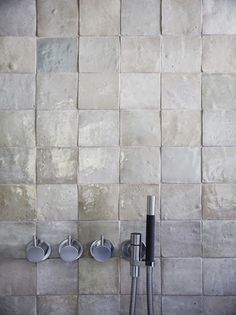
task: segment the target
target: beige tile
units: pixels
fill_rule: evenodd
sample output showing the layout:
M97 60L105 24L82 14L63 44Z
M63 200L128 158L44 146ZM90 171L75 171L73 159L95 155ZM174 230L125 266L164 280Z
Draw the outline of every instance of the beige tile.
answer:
M92 184L88 185L79 185L79 220L118 220L118 201L119 189L118 185L114 184L104 185L106 184Z
M141 111L122 111L120 114L120 141L121 145L126 146L161 146L160 125L160 115L159 111L143 110Z

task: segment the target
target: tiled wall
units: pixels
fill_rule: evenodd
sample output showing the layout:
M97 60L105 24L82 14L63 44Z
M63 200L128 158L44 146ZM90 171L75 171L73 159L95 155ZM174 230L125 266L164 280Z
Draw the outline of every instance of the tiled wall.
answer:
M158 195L156 254L155 281L155 315L234 315L236 307L236 65L236 0L174 0L79 0L45 0L0 0L0 215L0 315L109 315L128 314L129 294L129 264L117 257L119 244L130 236L130 232L145 230L146 194ZM38 236L52 243L53 251L50 259L37 265L25 261L25 245L37 231ZM57 246L70 233L85 245L85 256L77 263L65 264L58 257ZM104 264L96 263L88 254L90 243L102 233L114 243L116 257ZM145 315L145 270L142 269L138 300L138 315Z

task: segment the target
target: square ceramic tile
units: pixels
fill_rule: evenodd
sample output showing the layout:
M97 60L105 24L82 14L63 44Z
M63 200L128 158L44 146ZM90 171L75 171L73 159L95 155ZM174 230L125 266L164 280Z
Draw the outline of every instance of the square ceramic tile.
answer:
M169 110L171 111L162 111L162 146L201 146L201 111L175 111Z
M0 36L32 36L32 37L36 35L36 5L35 1L27 0L20 1L14 0L9 1L2 1L1 5L0 16Z
M57 220L61 221L66 220L78 220L78 200L77 185L73 185L67 184L69 185L58 184L60 185L37 185L37 216L38 220L48 221L52 220L53 221Z
M212 73L236 73L236 60L234 57L236 46L236 36L230 35L232 36L203 36L203 47L202 62L202 66L203 72ZM217 50L217 55L216 53Z
M37 110L74 110L77 106L77 91L78 79L76 73L39 73L37 76Z
M32 221L36 219L36 211L35 207L36 191L35 185L0 185L0 205L1 203L0 212L0 220L5 221Z
M45 146L46 147L76 147L77 145L78 116L78 111L37 111L37 145L41 147Z
M78 47L78 43L76 38L39 38L37 41L37 68L38 72L77 72L77 61Z
M149 0L148 3L141 0L122 0L121 13L121 29L122 35L147 35L154 36L160 34L160 1L153 0Z
M162 182L167 183L201 183L201 152L200 148L176 147L163 147L162 150Z
M92 220L96 221L101 220L118 220L118 206L119 192L119 188L117 184L108 184L110 185L102 184L92 184L88 185L79 185L78 190L79 188L79 220Z
M95 72L104 72L113 73L119 71L119 41L118 37L80 37L79 63L79 72L86 72L90 73Z
M79 78L79 86L78 97L79 109L85 109L90 110L95 109L100 110L118 109L119 91L119 75L116 73L80 73Z
M41 264L37 264L37 295L77 295L77 263L69 263L71 264L66 263L61 260L57 259L50 259Z
M99 263L94 260L90 258L84 258L80 260L79 267L79 295L84 294L117 294L119 290L119 272L118 267L119 269L118 259L116 258L111 259L104 263Z
M160 37L122 37L121 42L121 72L160 72Z
M83 184L100 183L119 183L119 148L109 148L111 147L103 148L83 148L81 147L79 151L79 168L78 179L79 183Z
M35 74L0 73L0 84L1 88L0 99L0 110L13 110L34 109L35 105Z
M77 180L77 166L78 154L77 149L59 148L53 148L49 149L37 149L37 184L75 184Z
M0 58L0 72L13 73L35 73L36 69L36 43L35 38L27 37L0 37L0 49L1 53Z
M124 147L121 149L120 160L120 183L139 184L158 184L160 181L160 152L159 148L153 147L134 147L132 148Z
M196 35L201 34L201 1L191 0L183 0L179 1L171 0L165 0L162 4L162 34L167 35Z
M190 36L186 37L180 36L164 36L162 39L162 72L177 72L196 73L201 72L201 38L197 36Z
M118 146L119 142L119 111L89 110L90 111L84 110L79 111L79 146L99 146L97 147L106 146Z
M27 111L0 111L0 146L17 147L35 147L35 112L29 110Z
M120 114L120 144L124 146L160 146L161 144L160 119L160 115L159 111L143 110L139 111L122 111Z
M100 36L104 36L119 35L120 33L120 0L102 0L98 1L94 0L80 0L80 35Z
M59 0L61 1L53 0L48 1L46 0L38 0L37 3L37 21L38 27L37 32L39 37L76 37L78 34L78 4L76 0Z
M35 183L36 177L35 165L36 155L35 149L21 148L5 148L1 147L0 150L0 184L31 184Z
M163 73L161 82L162 88L162 109L175 110L201 110L201 78L200 74L187 74Z
M236 34L236 24L235 20L236 10L235 2L230 0L207 0L203 2L203 33L206 34Z
M122 73L120 76L120 109L160 109L160 75L156 73Z

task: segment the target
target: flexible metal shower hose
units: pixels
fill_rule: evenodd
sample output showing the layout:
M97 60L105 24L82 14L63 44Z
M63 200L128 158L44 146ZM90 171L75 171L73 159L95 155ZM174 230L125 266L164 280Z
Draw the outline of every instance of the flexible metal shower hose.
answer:
M133 277L132 276L131 285L131 289L130 304L129 315L135 315L136 303L137 286L137 279L139 278Z
M149 266L147 266L146 269L146 280L147 298L147 305L148 315L154 315L153 298L153 267Z

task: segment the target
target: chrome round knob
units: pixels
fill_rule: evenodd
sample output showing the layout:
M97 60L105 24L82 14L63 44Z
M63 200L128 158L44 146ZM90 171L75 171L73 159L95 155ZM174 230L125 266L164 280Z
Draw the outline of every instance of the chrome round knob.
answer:
M83 252L83 248L81 243L77 240L71 238L71 236L68 236L68 239L65 240L60 243L59 248L59 254L62 260L66 262L72 262L78 260L81 256Z
M26 247L26 255L27 259L31 262L37 263L45 260L50 256L51 252L51 248L50 244L44 241L42 241L35 236L33 236L33 240L28 243Z
M96 240L91 244L90 248L90 252L92 256L96 261L100 262L104 262L108 260L112 257L114 249L112 242L106 239L105 240L102 234L100 240Z

